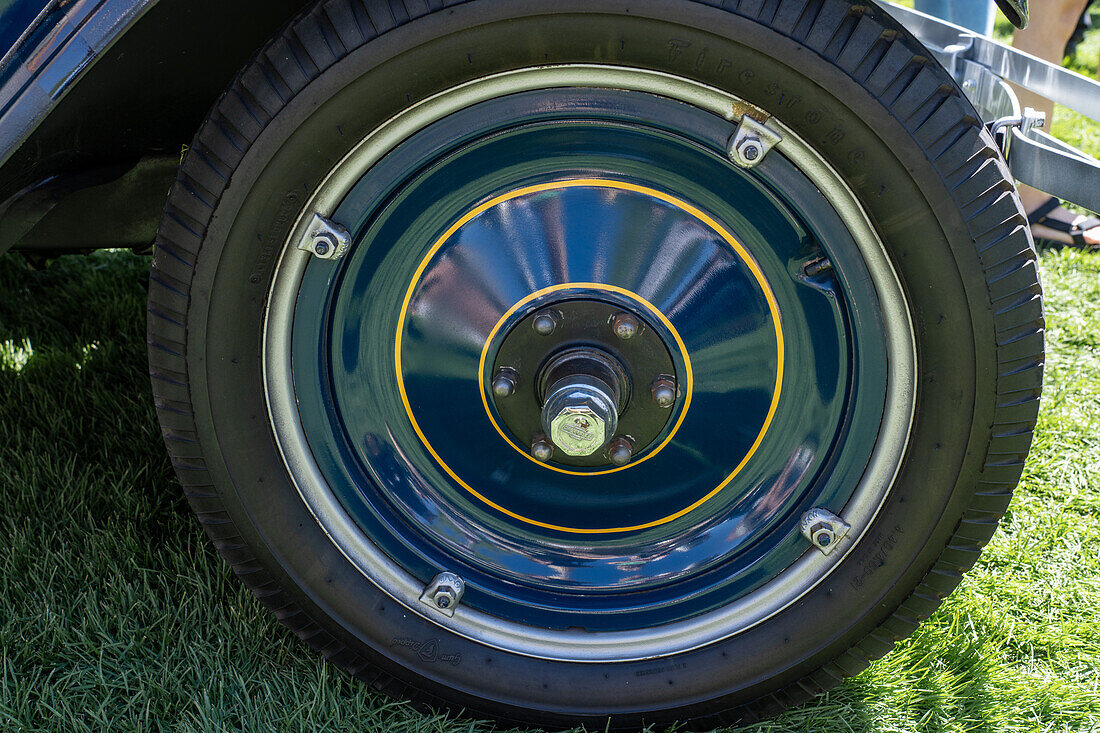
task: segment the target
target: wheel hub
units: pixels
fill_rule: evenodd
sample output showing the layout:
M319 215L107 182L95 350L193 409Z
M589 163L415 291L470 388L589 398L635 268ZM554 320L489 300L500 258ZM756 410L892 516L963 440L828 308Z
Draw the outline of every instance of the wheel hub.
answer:
M563 465L600 467L624 466L651 446L664 430L678 400L676 388L677 370L664 336L637 313L599 298L565 299L542 305L512 324L496 348L493 370L485 375L485 390L515 444L530 447L530 454L540 461ZM506 383L509 389L497 389Z

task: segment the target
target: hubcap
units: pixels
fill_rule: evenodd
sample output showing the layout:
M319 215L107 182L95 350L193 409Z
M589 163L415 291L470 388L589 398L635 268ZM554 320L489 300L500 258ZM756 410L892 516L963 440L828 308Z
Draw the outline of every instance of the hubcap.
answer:
M346 556L414 613L433 613L418 599L443 570L465 582L461 606L436 621L470 638L514 652L563 659L605 660L653 657L705 644L761 622L821 581L865 530L888 490L905 444L911 414L912 334L903 297L875 235L853 198L817 156L791 133L749 172L724 157L734 126L724 115L736 100L676 78L611 68L563 67L505 74L447 94L388 123L337 169L315 198L351 233L353 244L338 263L283 256L273 287L265 353L269 398L277 438L302 496ZM810 549L798 521L813 506L830 510L852 528L830 555ZM833 268L811 274L805 265L827 257Z

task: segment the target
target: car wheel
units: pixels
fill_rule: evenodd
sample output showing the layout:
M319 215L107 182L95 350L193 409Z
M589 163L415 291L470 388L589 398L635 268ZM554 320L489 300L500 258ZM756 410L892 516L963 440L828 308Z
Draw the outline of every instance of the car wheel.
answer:
M620 728L680 720L698 727L750 721L803 701L866 667L938 606L989 539L1019 477L1036 417L1043 357L1041 296L1027 224L1002 157L950 77L880 8L838 1L745 3L729 10L687 0L533 0L412 3L330 0L305 11L259 52L215 106L186 154L157 239L149 296L150 370L166 443L199 520L239 576L280 619L335 664L378 688L417 702L515 722Z

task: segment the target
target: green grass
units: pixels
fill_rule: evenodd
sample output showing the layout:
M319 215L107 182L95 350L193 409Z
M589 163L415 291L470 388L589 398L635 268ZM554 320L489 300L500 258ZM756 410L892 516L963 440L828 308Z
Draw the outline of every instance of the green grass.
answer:
M145 370L144 303L148 259L119 251L61 259L46 271L30 271L16 254L0 256L0 730L363 731L476 732L492 726L424 714L375 693L325 665L244 591L209 545L183 500L160 441ZM896 650L828 695L748 731L1100 731L1100 254L1060 251L1041 255L1049 325L1046 385L1035 445L1008 515L978 564L938 612ZM1094 154L1100 152L1100 128L1060 111L1054 131ZM1093 33L1078 55L1079 70L1095 75L1100 33Z
M479 731L490 727L421 714L401 703L387 700L331 669L281 626L240 586L210 547L183 501L160 442L145 373L143 310L147 259L118 251L63 258L46 271L29 271L17 255L0 256L0 637L0 730L303 730ZM1100 729L1100 309L1100 255L1064 250L1042 254L1049 328L1047 381L1037 439L1019 492L991 545L957 592L910 640L831 694L753 730L872 731L1076 731Z
M337 730L467 731L489 728L422 714L382 697L327 667L272 618L236 581L209 546L185 505L161 447L145 373L143 310L147 258L106 251L91 256L63 258L46 271L29 271L17 255L0 256L0 676L0 730L297 730L314 725ZM962 586L911 639L835 692L755 730L950 731L1088 730L1100 727L1100 438L1100 255L1065 251L1043 253L1049 320L1048 372L1039 432L1021 489L993 542Z

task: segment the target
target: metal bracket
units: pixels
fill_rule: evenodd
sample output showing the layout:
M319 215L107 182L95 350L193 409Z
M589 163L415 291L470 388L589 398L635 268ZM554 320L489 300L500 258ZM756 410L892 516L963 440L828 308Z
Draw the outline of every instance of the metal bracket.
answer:
M776 130L770 127L765 123L760 123L747 115L743 115L741 119L736 132L727 145L727 153L733 163L743 168L751 168L760 163L771 148L782 141L782 135Z
M1009 158L1011 145L1014 135L1010 135L1009 131L1018 130L1022 136L1027 137L1033 129L1042 128L1045 124L1045 113L1039 112L1030 107L1026 107L1021 115L1008 115L997 119L988 124L988 128L995 141L999 144L1006 160Z
M839 545L841 540L847 535L852 527L842 519L825 508L814 508L804 513L800 521L800 531L822 554L828 555Z
M1013 175L1019 181L1094 211L1100 211L1100 161L1042 132L1037 117L1022 109L1009 82L1068 107L1094 120L1100 121L1100 83L1076 73L960 27L891 2L883 2L888 11L923 43L931 53L953 76L991 130L1002 133L999 141Z
M1003 129L1011 127L1018 128L1025 135L1035 128L1042 128L1045 124L1045 113L1039 112L1030 107L1026 107L1021 115L1001 117L988 124L991 135L996 138L1003 133Z
M315 212L306 230L297 243L297 249L308 252L318 258L326 260L336 260L343 256L350 245L351 240L349 232L344 226L323 217Z

